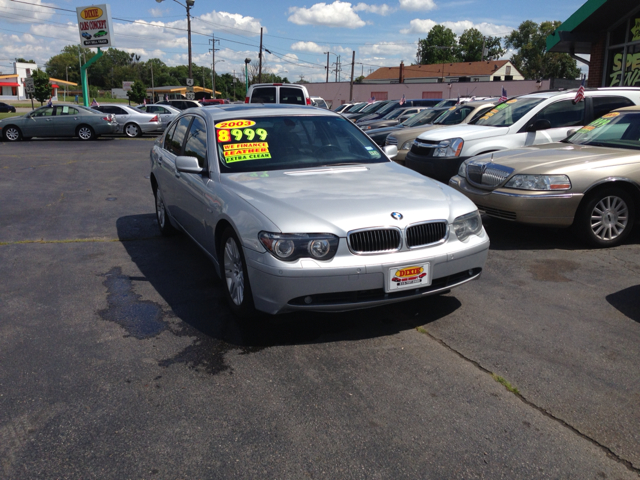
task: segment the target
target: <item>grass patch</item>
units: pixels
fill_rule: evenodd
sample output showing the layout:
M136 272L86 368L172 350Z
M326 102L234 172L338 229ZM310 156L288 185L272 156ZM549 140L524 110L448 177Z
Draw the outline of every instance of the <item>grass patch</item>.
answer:
M416 326L416 331L423 334L428 335L428 331L422 326L418 326L417 328Z
M505 379L502 377L495 374L492 374L493 379L497 382L501 384L508 390L513 393L517 395L521 395L518 389L512 385Z
M18 113L9 112L5 112L7 113L0 113L0 120L2 119L11 117L24 115L24 113L16 112Z

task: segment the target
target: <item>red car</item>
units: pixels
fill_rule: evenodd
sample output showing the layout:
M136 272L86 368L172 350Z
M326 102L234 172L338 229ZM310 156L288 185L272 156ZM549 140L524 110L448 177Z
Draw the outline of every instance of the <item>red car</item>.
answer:
M225 99L201 99L200 102L203 105L212 105L225 104L229 104L229 101Z

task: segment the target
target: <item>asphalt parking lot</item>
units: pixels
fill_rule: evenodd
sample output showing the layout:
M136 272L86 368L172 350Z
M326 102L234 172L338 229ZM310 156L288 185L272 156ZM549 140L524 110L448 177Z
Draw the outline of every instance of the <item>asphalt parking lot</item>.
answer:
M0 145L0 477L10 479L39 478L337 478L638 479L640 472L640 233L637 229L627 244L610 250L586 250L564 230L529 228L485 218L492 247L483 277L446 295L346 314L295 314L269 319L252 328L234 321L225 303L221 286L208 259L185 236L162 238L155 223L154 204L148 178L151 139L101 138L94 142L49 139Z

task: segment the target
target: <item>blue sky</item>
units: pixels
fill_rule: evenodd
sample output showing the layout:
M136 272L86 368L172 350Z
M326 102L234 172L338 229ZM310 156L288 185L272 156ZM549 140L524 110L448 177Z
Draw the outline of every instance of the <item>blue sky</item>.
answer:
M330 51L330 62L334 64L339 54L342 64L341 79L349 79L352 51L356 52L356 76L374 70L380 66L396 66L403 60L408 64L414 61L419 37L424 39L435 24L444 24L460 35L466 28L475 27L486 35L503 36L524 21L565 20L582 5L585 1L459 0L393 0L373 2L286 0L260 0L228 1L196 0L192 12L192 47L194 64L211 66L210 40L213 34L219 41L216 54L216 72L241 74L244 58L257 59L260 28L264 29L263 46L272 53L265 53L263 69L286 77L293 82L303 78L310 81L323 81L325 77L326 52ZM45 1L41 0L0 0L0 72L12 72L11 62L17 57L33 59L41 66L65 46L79 42L75 7L93 4L82 0ZM116 48L140 54L143 60L159 58L169 65L187 64L186 9L172 0L110 0L109 4L114 18Z

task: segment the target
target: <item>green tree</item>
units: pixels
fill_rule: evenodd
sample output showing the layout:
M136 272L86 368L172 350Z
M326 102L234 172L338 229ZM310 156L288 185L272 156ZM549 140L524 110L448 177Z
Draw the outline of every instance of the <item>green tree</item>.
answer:
M506 52L502 47L500 37L483 36L481 32L474 28L465 30L459 38L456 54L459 62L472 62L481 61L483 56L482 54L483 44L488 53L484 57L485 59L498 58Z
M416 56L417 63L425 65L456 61L455 53L455 49L457 45L456 40L456 34L450 29L441 25L435 25L429 32L426 39L419 39L418 44L418 50Z
M43 71L38 69L32 72L32 77L34 81L35 91L34 98L42 104L50 98L51 94L51 87L49 83L49 76Z
M134 81L130 89L127 93L129 100L137 103L141 103L146 97L146 87L142 82L138 81Z
M575 79L581 74L575 60L565 53L546 52L546 38L562 23L558 21L546 21L539 24L530 20L521 23L518 28L505 37L505 45L518 51L510 58L513 65L528 79L541 79L556 78Z
M21 57L20 58L16 58L16 60L14 61L21 63L37 63L33 60L27 60Z
M61 53L52 57L45 63L45 67L47 74L51 77L66 80L68 70L68 78L70 82L74 82L80 84L80 77L79 56L82 60L83 64L96 54L89 49L83 48L76 45L69 45L64 47ZM101 77L95 76L96 80Z

